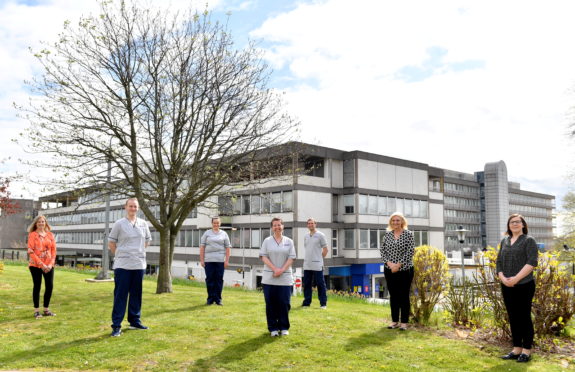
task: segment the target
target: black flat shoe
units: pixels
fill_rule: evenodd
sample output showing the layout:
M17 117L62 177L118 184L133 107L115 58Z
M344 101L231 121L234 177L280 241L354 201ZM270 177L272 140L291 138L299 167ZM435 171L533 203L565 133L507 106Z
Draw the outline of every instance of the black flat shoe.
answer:
M395 329L399 328L399 324L398 323L394 323L390 325L386 328L391 329Z
M508 360L517 360L520 356L524 354L515 354L512 352L511 352L506 355L502 356L501 359Z
M518 356L517 361L519 363L525 363L530 361L531 356L527 354L522 353Z

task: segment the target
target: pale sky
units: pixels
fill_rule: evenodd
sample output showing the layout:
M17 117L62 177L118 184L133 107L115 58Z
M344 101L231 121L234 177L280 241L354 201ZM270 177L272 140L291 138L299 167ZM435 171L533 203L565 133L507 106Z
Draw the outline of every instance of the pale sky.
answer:
M575 106L575 39L575 1L442 1L328 0L322 1L218 0L209 3L217 18L231 11L229 26L240 47L249 39L258 39L273 70L272 87L284 92L289 112L302 123L302 141L343 150L359 150L426 163L432 166L471 173L481 170L486 162L505 160L510 179L521 183L523 189L557 195L557 205L570 186L567 176L573 172L573 140L567 138L569 109ZM55 39L66 19L73 21L97 9L93 0L36 0L18 1L0 0L0 125L4 134L0 137L1 159L10 156L0 167L0 174L9 175L17 170L24 173L36 171L21 166L15 159L28 156L20 147L10 142L28 123L17 117L11 102L23 102L27 95L23 82L39 72L38 65L27 49L38 46L38 41ZM15 196L39 197L38 189L18 184L13 189ZM165 0L150 0L141 3L166 4ZM173 7L180 7L188 1L172 1ZM205 0L195 3L204 7Z

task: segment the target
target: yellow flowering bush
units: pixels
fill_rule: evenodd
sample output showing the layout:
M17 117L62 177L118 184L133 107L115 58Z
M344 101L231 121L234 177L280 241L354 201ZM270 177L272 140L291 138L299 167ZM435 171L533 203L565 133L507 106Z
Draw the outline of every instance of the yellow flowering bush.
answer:
M569 273L566 267L559 264L557 253L547 253L539 253L538 266L534 273L536 285L536 289L532 308L535 333L538 335L546 335L557 334L561 332L572 317L575 312L575 294L573 291L575 284L575 277Z
M4 269L4 265L3 261L0 261L0 274L2 273Z
M435 306L448 289L450 278L448 262L444 253L435 247L425 245L416 247L413 259L414 269L414 277L411 289L411 298L412 315L415 322L422 324L427 323Z

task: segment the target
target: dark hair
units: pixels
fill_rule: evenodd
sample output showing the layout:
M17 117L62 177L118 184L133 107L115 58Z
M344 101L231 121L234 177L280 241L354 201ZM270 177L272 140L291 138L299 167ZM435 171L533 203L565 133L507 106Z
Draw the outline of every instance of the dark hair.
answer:
M216 217L212 217L211 220L212 224L214 221L215 219L216 221L216 219L221 221L220 217L218 216L214 216Z
M283 220L280 218L275 217L275 218L272 219L270 225L272 227L273 227L273 223L276 221L279 221L282 226L283 224Z
M513 235L510 229L510 223L511 219L518 217L520 218L523 225L522 231L526 236L528 233L528 226L523 216L520 214L515 213L515 214L510 215L507 222L507 228L506 235L510 236L511 237Z

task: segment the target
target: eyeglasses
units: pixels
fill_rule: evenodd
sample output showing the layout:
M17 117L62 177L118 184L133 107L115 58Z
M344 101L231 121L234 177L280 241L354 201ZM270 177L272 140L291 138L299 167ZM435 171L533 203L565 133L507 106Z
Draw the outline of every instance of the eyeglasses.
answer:
M517 224L522 224L522 221L518 220L520 221L510 221L510 224L519 225Z

